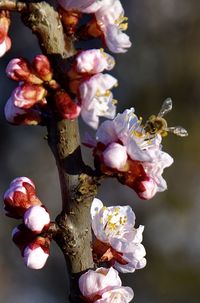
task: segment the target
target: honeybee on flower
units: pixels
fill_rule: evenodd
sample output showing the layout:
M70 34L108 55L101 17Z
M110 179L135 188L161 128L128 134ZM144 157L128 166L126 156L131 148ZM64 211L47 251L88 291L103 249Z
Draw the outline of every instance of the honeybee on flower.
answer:
M155 134L159 134L163 137L167 136L169 134L167 133L172 133L178 136L183 137L188 136L188 132L184 128L180 126L168 127L167 122L163 117L164 116L172 110L172 102L171 98L167 98L163 103L159 112L157 116L155 115L151 115L146 122L144 126L144 129L147 134L151 137L157 135Z

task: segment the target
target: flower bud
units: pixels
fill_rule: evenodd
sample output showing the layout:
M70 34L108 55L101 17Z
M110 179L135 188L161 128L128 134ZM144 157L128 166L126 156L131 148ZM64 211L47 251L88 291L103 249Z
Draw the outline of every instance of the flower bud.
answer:
M49 255L50 240L48 238L38 237L36 239L27 246L25 248L23 252L23 259L26 266L31 269L41 269L45 264Z
M50 222L50 218L49 214L44 207L36 205L29 208L28 209L25 213L24 216L24 222L25 226L35 233L40 233L46 226L46 228L48 227Z
M4 111L5 117L7 121L11 124L16 125L37 125L41 123L42 123L42 114L38 104L37 103L37 108L23 109L19 108L14 105L14 100L11 95L11 97L8 100L5 106Z
M125 167L128 156L127 157L126 147L118 143L112 143L104 150L103 155L104 164L111 168L119 170L123 170L124 166Z
M59 7L58 11L61 17L61 20L65 29L66 34L69 35L73 35L76 31L79 20L82 15L80 12L74 11L69 11L65 10L60 7Z
M24 83L16 88L13 92L12 95L13 100L14 98L14 105L17 107L21 108L26 109L30 108L37 103L47 104L46 103L45 97L46 95L46 91L42 86L34 84L26 83Z
M21 224L19 225L13 229L12 234L12 239L15 244L16 245L17 245L20 250L23 251L24 248L35 239L36 236L35 233L34 233L23 224Z
M56 107L59 115L61 118L66 119L72 120L78 117L80 113L81 109L81 107L72 101L71 97L65 92L64 91L60 91L56 94L55 99Z
M29 82L35 84L42 84L43 81L33 74L32 71L31 67L29 63L26 59L22 58L15 58L11 60L7 66L6 70L7 76L13 80L18 81L22 81Z
M154 197L154 196L157 192L157 185L155 181L152 178L146 177L146 179L139 181L136 182L136 185L135 190L139 197L142 199L148 200Z
M11 182L9 189L5 192L4 196L4 200L6 215L17 219L22 217L28 208L34 205L40 205L42 204L40 200L37 197L35 193L35 187L32 181L29 179L25 177L20 177L22 178L17 178Z
M43 55L37 55L33 60L32 65L37 75L44 81L50 81L52 79L52 75L53 75L50 63L47 57Z

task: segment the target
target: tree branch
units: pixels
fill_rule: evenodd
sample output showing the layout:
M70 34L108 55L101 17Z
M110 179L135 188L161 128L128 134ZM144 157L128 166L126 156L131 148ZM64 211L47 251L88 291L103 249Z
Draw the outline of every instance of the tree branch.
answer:
M82 160L79 135L78 122L66 120L58 121L56 116L47 119L48 139L49 145L54 155L59 174L62 197L62 211L56 220L60 230L55 234L54 239L60 247L64 254L69 271L71 284L70 288L71 290L70 301L76 303L84 301L79 297L78 280L81 273L89 268L93 268L94 266L91 248L91 241L92 241L90 221L90 206L92 201L96 194L97 188L97 180L89 174L87 169ZM23 20L28 27L37 35L39 42L44 54L48 56L52 64L54 72L54 77L62 86L63 80L63 67L65 60L75 54L75 50L72 41L65 36L61 22L58 13L46 2L27 4L28 8L23 15ZM48 100L50 105L52 100Z

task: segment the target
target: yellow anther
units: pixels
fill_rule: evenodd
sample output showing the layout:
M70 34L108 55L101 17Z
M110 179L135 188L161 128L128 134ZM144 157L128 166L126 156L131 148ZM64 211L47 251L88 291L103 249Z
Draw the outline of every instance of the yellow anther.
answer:
M108 90L107 90L104 95L108 97L109 95L110 97L111 92Z

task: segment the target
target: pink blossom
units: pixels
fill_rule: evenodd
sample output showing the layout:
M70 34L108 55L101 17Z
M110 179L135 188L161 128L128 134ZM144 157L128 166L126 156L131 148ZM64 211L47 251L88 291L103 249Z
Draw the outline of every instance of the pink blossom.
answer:
M8 122L15 125L37 125L41 123L42 121L42 113L40 107L40 105L38 104L32 108L27 109L23 109L16 106L14 104L15 99L11 96L8 100L5 106L4 111L5 117Z
M115 62L114 58L110 55L106 53L101 49L93 49L89 50L83 51L81 53L77 55L76 60L76 69L79 73L83 73L94 74L100 73L106 69L106 70L110 70L114 67L115 63Z
M35 187L32 181L29 179L25 177L21 177L13 180L10 184L10 185L9 189L5 192L4 197L6 215L15 218L21 218L24 214L28 208L34 205L41 205L41 201L37 198L35 191Z
M117 271L112 268L108 269L104 268L99 268L95 271L91 270L88 271L80 277L79 282L79 286L80 290L86 301L98 303L103 302L108 303L110 298L112 298L115 293L115 298L117 298L116 303L122 302L127 303L131 301L133 297L133 292L131 288L127 287L123 287Z
M100 73L93 76L88 80L83 81L83 83L79 87L80 98L81 108L81 115L86 124L87 124L93 128L97 128L99 123L99 117L105 117L111 119L115 117L116 107L114 103L113 96L110 90L117 85L117 80L109 74L104 74Z
M46 238L41 237L37 237L36 239L27 246L25 248L22 253L24 262L27 267L31 269L39 269L43 268L49 256L49 251L50 241Z
M34 84L27 83L23 83L25 84L22 84L15 89L12 94L12 98L14 101L14 105L19 108L26 109L33 107L36 103L40 103L43 105L45 105L47 103L45 97L47 93L45 89L42 86Z
M28 208L23 217L25 226L31 230L36 233L40 233L46 226L46 228L49 226L50 222L50 218L49 214L44 207L37 205L36 206L32 206Z
M126 150L128 156L126 164L123 168L126 168L120 176L116 175L120 182L134 189L139 196L144 199L148 199L154 196L156 192L160 192L167 189L167 185L162 176L165 167L170 166L173 162L172 157L165 152L163 152L161 142L162 138L159 134L155 134L155 136L150 137L142 125L142 120L135 115L133 107L129 110L125 110L124 113L117 115L114 120L103 122L97 130L96 137L97 144L94 150L97 161L99 161L102 169L104 173L113 174L117 172L112 170L113 168L121 171L121 168L112 165L108 162L104 162L104 152L113 143L121 144Z
M101 201L95 198L93 202L91 207L92 227L95 235L99 242L97 242L98 245L94 246L94 251L97 255L101 256L101 261L109 261L113 267L122 272L133 272L137 269L143 268L146 264L146 260L145 258L146 252L143 245L141 244L142 240L142 234L145 227L140 225L137 229L134 227L135 223L135 215L130 206L126 206L104 207Z

